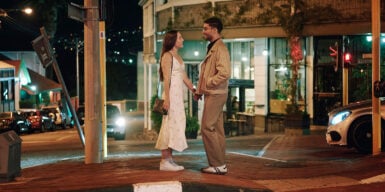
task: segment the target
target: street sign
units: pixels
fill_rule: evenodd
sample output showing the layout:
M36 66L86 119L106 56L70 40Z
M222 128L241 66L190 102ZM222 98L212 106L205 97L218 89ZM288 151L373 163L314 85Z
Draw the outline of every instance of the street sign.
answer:
M68 17L75 20L82 22L84 22L85 18L85 9L81 6L74 3L70 3L69 5L68 3Z
M32 41L32 45L38 56L44 68L46 68L50 65L52 64L53 60L52 55L50 52L50 48L48 39L45 39L44 36L41 35Z

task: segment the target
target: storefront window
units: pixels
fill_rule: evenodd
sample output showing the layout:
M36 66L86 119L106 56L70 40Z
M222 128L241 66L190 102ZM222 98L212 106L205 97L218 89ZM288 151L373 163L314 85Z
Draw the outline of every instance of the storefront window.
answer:
M300 61L299 75L297 83L297 87L296 98L291 98L290 94L291 88L290 84L292 75L291 66L290 51L288 47L288 42L286 38L273 38L269 40L269 77L269 109L270 113L282 114L286 114L286 105L291 103L291 99L295 99L300 106L302 110L304 110L305 104L305 67L304 60Z
M238 79L253 80L254 78L254 66L252 62L252 58L254 51L254 41L233 41L229 42L225 42L229 50L230 54L231 61L232 67L232 73L231 78L234 79Z

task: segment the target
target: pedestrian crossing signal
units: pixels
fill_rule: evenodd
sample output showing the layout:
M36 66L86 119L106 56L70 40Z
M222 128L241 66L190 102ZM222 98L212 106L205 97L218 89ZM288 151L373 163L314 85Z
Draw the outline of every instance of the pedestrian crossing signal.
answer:
M338 49L338 43L336 42L334 46L335 47L330 46L329 49L331 52L330 51L330 56L334 58L334 71L336 72L338 69L338 62L339 58Z

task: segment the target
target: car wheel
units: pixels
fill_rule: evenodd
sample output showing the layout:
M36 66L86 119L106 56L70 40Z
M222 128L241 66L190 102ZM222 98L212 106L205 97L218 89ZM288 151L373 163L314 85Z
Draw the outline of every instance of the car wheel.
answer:
M350 135L353 146L357 149L358 152L362 153L367 154L372 152L372 117L370 116L366 116L360 118L355 121L351 127Z
M34 129L31 128L33 127L29 127L28 130L29 135L30 134L34 133Z
M44 121L41 126L40 131L42 133L46 131L46 127Z

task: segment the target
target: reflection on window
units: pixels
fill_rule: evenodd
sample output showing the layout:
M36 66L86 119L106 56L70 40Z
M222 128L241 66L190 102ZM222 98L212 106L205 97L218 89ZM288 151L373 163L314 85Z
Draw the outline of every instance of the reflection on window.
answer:
M254 41L233 41L229 42L225 42L229 50L230 54L232 69L232 73L231 78L234 79L238 79L253 80L254 78L254 64L252 61L254 50Z
M269 40L270 48L269 63L269 92L270 98L269 105L270 113L285 114L286 112L286 105L291 103L291 99L296 99L299 104L304 104L305 94L305 67L304 62L300 62L300 67L298 73L297 89L296 98L291 98L291 88L290 86L292 73L291 70L291 63L288 46L287 39L283 38L274 38Z

